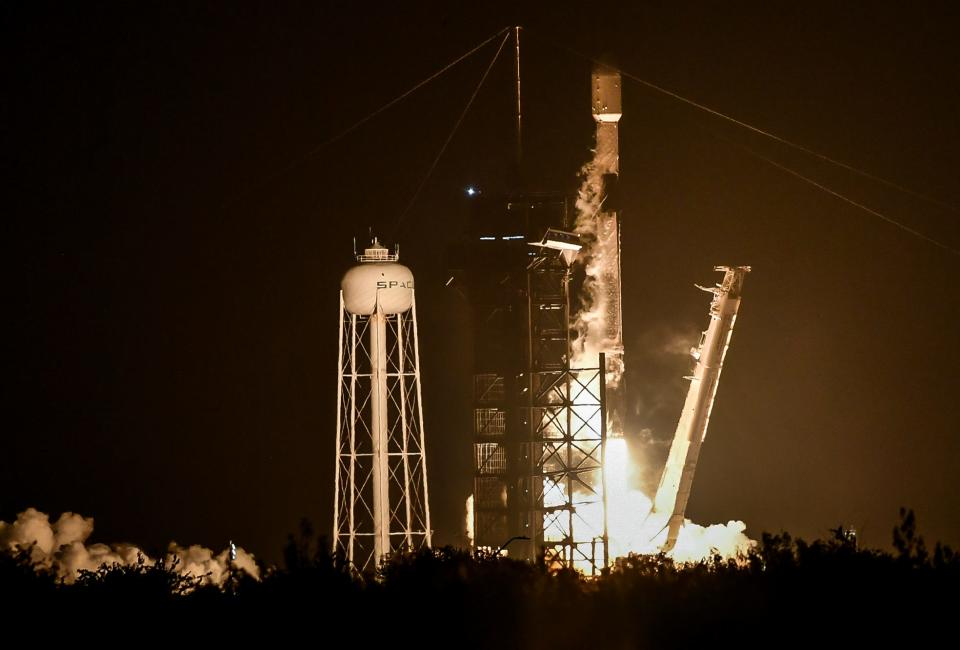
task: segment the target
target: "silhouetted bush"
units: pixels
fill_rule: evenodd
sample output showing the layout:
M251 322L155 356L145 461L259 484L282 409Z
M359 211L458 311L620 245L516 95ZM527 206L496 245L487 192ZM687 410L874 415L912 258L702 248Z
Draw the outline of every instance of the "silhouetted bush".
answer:
M278 643L288 637L332 642L346 634L351 646L386 642L462 648L606 648L789 645L860 646L872 640L887 645L897 640L913 645L939 634L950 644L960 578L960 555L938 543L930 554L917 530L914 512L904 509L893 533L894 554L861 548L839 527L828 538L808 543L784 533L763 535L748 556L731 561L717 557L692 565L678 566L665 556L628 556L594 580L570 571L551 571L544 562L531 563L447 547L395 555L375 573L360 575L304 522L284 550L284 566L264 568L259 582L233 567L220 588L205 584L202 576L181 576L176 561L106 566L83 572L70 584L31 562L30 548L0 554L0 593L7 605L3 611L40 613L49 620L115 625L117 620L157 623L157 634L178 630L174 621L193 621L218 640L263 638Z

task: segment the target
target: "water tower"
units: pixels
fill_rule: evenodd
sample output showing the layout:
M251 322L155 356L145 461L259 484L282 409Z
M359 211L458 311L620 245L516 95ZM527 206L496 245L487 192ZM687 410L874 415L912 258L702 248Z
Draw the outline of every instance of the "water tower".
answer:
M342 554L358 569L375 568L391 552L432 546L419 367L419 353L413 276L409 268L398 263L398 252L391 253L375 239L341 280L338 380L337 449L335 480L333 551Z

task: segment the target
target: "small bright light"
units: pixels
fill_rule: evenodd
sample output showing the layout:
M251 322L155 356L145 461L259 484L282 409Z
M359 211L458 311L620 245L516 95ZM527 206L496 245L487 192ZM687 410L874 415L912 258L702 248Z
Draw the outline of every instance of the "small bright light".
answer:
M471 197L476 195L479 194L479 190L472 186L470 186L466 188L466 194Z

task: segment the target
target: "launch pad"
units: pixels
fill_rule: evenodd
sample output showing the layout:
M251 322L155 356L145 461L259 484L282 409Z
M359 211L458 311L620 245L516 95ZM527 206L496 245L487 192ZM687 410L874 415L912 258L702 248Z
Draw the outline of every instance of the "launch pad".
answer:
M465 526L471 547L598 576L617 557L666 534L654 552L670 552L679 540L696 465L749 267L716 267L726 275L712 292L709 326L692 352L697 365L655 501L630 486L626 424L621 266L621 213L619 203L619 124L622 114L620 73L598 65L591 76L591 111L597 130L593 159L581 169L582 183L576 196L555 192L517 191L496 197L468 187L471 215L462 239L448 250L449 286L462 292L472 307L473 387L471 430L473 473ZM393 551L431 545L412 275L375 244L344 277L341 307L340 400L334 546L358 566L376 566Z

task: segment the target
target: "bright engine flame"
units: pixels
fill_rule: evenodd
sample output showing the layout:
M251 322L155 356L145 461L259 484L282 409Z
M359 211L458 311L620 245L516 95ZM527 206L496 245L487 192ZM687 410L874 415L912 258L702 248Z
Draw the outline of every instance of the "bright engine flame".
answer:
M636 478L630 470L635 467L631 460L626 438L613 438L607 440L605 466L607 487L608 529L611 557L616 558L631 554L658 554L666 539L669 513L652 512L653 501L640 490L632 487ZM679 563L695 562L719 555L726 559L744 555L754 543L744 534L746 526L742 521L730 521L726 524L715 524L705 527L685 519L676 544L668 556Z

